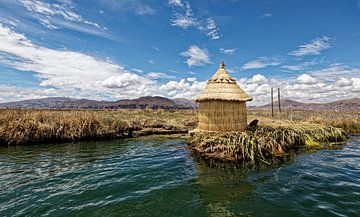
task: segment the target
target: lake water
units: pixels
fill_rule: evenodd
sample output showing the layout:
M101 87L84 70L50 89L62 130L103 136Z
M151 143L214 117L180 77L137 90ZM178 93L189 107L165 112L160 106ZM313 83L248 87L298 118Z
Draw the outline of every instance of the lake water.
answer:
M338 150L322 150L317 152L301 154L283 163L255 170L248 167L223 164L211 164L191 155L187 149L186 140L161 137L146 137L146 138L92 142L0 148L0 216L200 216L352 216L360 216L360 137L352 137L348 143Z

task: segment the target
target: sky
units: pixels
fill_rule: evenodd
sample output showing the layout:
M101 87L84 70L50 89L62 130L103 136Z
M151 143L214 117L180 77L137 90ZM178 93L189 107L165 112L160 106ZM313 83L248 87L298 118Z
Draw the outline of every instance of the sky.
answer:
M253 97L252 105L269 103L271 87L280 88L282 97L303 102L325 102L360 97L360 0L192 0L25 0L0 0L0 102L49 97L62 97L85 98L99 100L112 100L129 99L144 96L162 96L170 98L182 98L195 99L219 66L219 63L223 60L229 73L237 80L240 87Z

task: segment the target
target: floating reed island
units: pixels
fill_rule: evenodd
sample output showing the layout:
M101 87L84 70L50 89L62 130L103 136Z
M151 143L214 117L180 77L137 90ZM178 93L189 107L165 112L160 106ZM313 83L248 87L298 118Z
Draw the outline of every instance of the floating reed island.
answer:
M270 157L283 155L291 151L296 151L305 147L318 148L322 147L326 144L342 142L347 139L345 131L339 128L306 122L297 122L282 120L276 120L268 118L263 118L259 120L253 120L248 126L247 117L246 102L252 100L238 85L236 81L225 69L225 64L222 62L213 77L208 81L206 86L196 101L199 103L199 122L198 127L190 132L189 148L202 156L221 160L240 161L254 161L258 160L265 161Z

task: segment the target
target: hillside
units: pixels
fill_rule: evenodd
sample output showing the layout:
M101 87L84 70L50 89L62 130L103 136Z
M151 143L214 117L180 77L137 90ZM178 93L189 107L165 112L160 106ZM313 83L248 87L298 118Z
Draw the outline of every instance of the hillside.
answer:
M289 109L310 110L331 111L357 112L360 112L360 99L358 98L353 98L355 99L350 99L342 100L326 103L304 103L292 100L286 99L285 99L281 101L281 108L284 109ZM272 104L267 104L265 105L256 107L254 108L266 109L270 109L271 105ZM278 103L276 100L274 103L274 109L278 109Z
M148 96L135 99L129 99L114 101L100 101L84 99L80 99L59 97L37 99L33 99L20 101L10 102L0 104L0 108L26 108L49 109L139 109L150 108L155 109L159 108L166 109L192 109L197 108L197 104L193 101L185 99L170 99L162 97L156 96Z

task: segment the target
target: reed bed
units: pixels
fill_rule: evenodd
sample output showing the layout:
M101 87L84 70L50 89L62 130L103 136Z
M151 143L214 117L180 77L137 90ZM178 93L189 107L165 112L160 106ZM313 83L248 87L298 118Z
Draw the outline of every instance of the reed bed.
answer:
M0 110L0 145L13 145L52 142L70 141L100 139L109 139L151 134L185 133L194 128L197 122L196 115L196 111L188 110L175 111L153 110L56 110Z
M326 125L344 129L347 133L354 134L360 134L360 111L356 112L329 111L304 110L283 109L281 113L276 111L273 119L278 120L288 120L296 122L304 122L304 121L312 123ZM267 109L248 109L248 119L252 119L271 118L271 110Z
M276 156L281 156L292 151L296 151L305 148L321 148L325 145L345 141L347 138L345 131L339 128L306 122L298 123L287 121L279 121L268 119L263 119L260 126L255 129L242 132L226 132L222 133L216 132L208 132L195 130L190 133L189 145L191 149L203 156L220 160L252 162L257 161L267 162L267 159Z
M25 109L21 110L0 110L0 145L11 145L56 142L101 139L107 139L138 136L154 134L186 133L197 126L197 110L153 110L149 109L141 110L32 110ZM268 110L256 110L250 109L248 112L248 121L255 119L260 120L260 127L268 129L268 127L263 124L267 123L273 126L278 126L280 122L287 124L289 129L293 127L293 123L304 122L336 127L342 128L348 133L360 133L360 113L325 112L309 111L283 111L281 116L277 115L272 119Z

